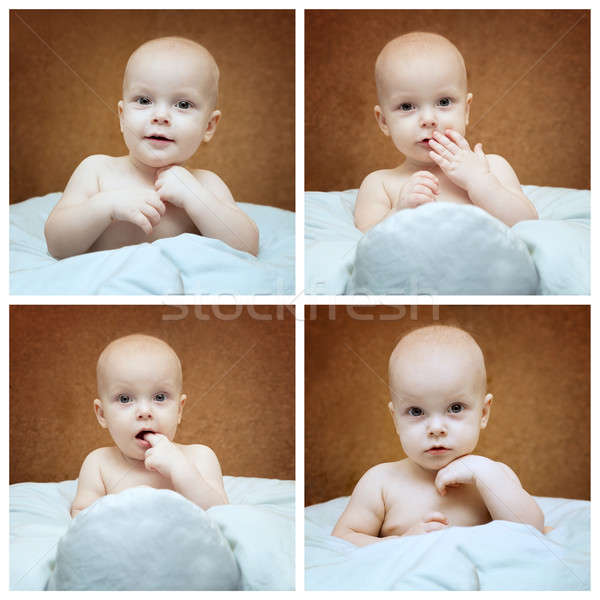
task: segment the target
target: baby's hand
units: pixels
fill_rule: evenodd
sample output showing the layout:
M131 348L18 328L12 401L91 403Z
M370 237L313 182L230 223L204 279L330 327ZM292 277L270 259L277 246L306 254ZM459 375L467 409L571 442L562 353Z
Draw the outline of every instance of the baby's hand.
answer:
M145 459L144 464L146 469L152 471L156 471L165 477L170 478L174 468L180 463L186 460L182 452L165 436L161 434L146 433L143 438L150 443L151 447L145 453Z
M167 209L159 196L155 191L148 189L133 189L114 192L110 192L111 212L111 219L119 221L127 221L139 226L147 235L151 232L153 227L157 225Z
M199 182L190 171L183 167L176 165L174 166L164 167L157 170L155 182L155 188L161 200L166 201L178 207L185 208L185 204L190 197L195 198L198 194L200 186Z
M489 461L484 457L475 455L466 455L451 462L445 467L439 470L435 479L434 484L441 496L445 496L447 487L457 487L461 485L475 483L478 471L484 462Z
M439 182L437 177L428 171L420 171L411 175L404 186L394 207L395 211L406 208L415 208L425 203L431 202L435 201L439 192Z
M424 516L422 520L416 523L407 530L403 535L417 535L440 530L448 526L448 521L444 514L440 512L433 512Z
M469 181L490 173L490 166L482 148L482 143L475 144L474 152L465 138L453 129L446 129L446 135L437 131L433 131L433 138L428 142L431 149L430 156L454 184L466 191L469 186Z
M472 180L490 173L488 161L482 150L482 143L477 143L473 152L466 139L456 131L447 128L443 134L435 130L429 144L431 148L430 156L453 183L466 191Z

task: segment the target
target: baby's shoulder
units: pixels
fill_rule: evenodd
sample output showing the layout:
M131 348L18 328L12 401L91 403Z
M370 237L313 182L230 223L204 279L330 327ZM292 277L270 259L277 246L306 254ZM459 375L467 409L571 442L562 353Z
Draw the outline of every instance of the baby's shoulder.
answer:
M178 444L178 446L183 453L190 459L197 461L206 462L218 461L216 454L210 447L200 444L187 444L189 445Z
M397 168L392 169L382 169L371 172L363 179L362 185L387 185L403 181L406 179L399 173Z
M203 169L191 169L190 171L199 182L204 185L214 194L219 198L234 200L229 189L223 180L215 173L211 171Z
M95 154L89 156L82 160L79 166L81 167L84 166L88 168L94 168L100 170L113 167L120 163L120 157L114 157L106 155L100 154Z
M376 483L380 485L384 485L393 479L395 480L401 477L407 476L407 470L405 464L406 460L399 461L389 462L379 464L372 467L364 474L362 479L366 480L370 483Z
M107 447L102 447L94 450L89 453L84 460L83 466L87 469L99 469L110 461L114 459L114 454L115 448Z

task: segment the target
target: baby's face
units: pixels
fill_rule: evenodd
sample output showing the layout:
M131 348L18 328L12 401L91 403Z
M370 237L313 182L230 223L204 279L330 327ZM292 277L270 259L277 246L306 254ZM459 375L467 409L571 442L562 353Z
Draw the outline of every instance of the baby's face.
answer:
M211 139L221 112L214 110L217 83L214 62L202 53L184 45L180 47L167 47L163 44L151 44L136 51L128 64L123 87L123 98L118 105L121 130L132 159L146 166L155 168L184 163L195 153L201 143Z
M472 452L478 441L480 430L487 426L492 395L484 396L481 373L470 354L449 346L441 346L413 349L411 355L398 359L391 370L390 383L392 390L392 400L390 408L403 450L413 462L428 470L439 470L455 459Z
M109 352L103 361L98 376L99 398L94 401L96 415L102 427L107 428L116 445L126 457L143 461L145 451L150 447L149 443L137 437L141 431L146 430L165 435L169 440L173 440L181 418L185 396L181 394L181 374L178 362L172 352L159 344L133 345L125 342Z
M464 135L468 119L472 94L467 94L464 68L455 53L443 48L438 48L430 52L407 54L401 51L388 53L382 63L378 73L379 105L375 107L375 116L384 134L390 136L395 146L411 163L424 168L436 164L429 156L430 146L422 140L430 138L435 130L442 132L449 127Z

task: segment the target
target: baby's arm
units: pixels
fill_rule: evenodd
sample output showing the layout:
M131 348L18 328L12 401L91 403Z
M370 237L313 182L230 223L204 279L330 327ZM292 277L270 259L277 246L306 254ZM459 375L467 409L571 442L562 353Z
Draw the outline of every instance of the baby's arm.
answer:
M471 483L475 484L493 520L504 520L533 525L540 531L544 533L544 515L534 499L524 490L517 476L507 465L476 455L467 455L453 461L438 472L434 483L441 495L445 495L447 486L452 486Z
M538 214L533 204L522 191L519 180L511 166L502 156L490 154L486 155L490 168L490 172L487 176L475 178L472 182L467 191L472 202L498 218L508 226L512 226L521 221L538 219Z
M100 450L95 450L86 457L82 465L78 480L76 495L71 506L71 517L73 518L82 510L89 506L98 499L106 495L105 487L102 478L100 468Z
M385 509L379 469L375 467L365 473L356 486L346 508L333 529L332 534L358 546L363 546L383 540L378 536L385 517Z
M532 220L538 218L536 209L521 189L519 181L510 164L501 155L484 155L481 142L472 151L466 139L455 130L448 129L443 133L435 131L430 144L431 149L430 156L451 181L466 191L472 203L487 211L510 227L523 220Z
M161 199L184 208L202 236L219 239L234 248L257 256L259 247L259 233L256 224L244 211L239 208L225 183L214 173L198 169L192 173L182 166L173 166L158 170L155 185Z
M391 203L386 193L381 176L378 172L373 172L364 179L360 187L356 202L354 214L354 222L357 229L364 233L383 220L393 211Z
M201 445L192 445L187 447L188 457L188 463L173 469L171 478L175 490L205 510L212 506L221 505L229 503L224 487L222 474L219 462L214 452L209 447Z
M228 500L224 488L220 466L217 457L210 448L200 445L194 445L179 447L162 434L149 434L144 436L151 446L145 453L145 468L151 471L155 471L170 479L176 491L205 510L215 505L228 504Z
M138 226L147 234L151 232L153 225L157 225L166 208L155 191L142 189L101 192L98 185L99 166L106 157L95 155L87 158L76 168L65 189L62 197L49 216L45 226L45 235L50 254L58 259L85 253L114 220L128 221Z
M385 186L384 181L379 172L372 173L365 178L359 190L355 208L355 226L364 233L396 211L406 208L414 208L426 203L435 201L439 191L439 182L437 177L428 171L420 171L411 175L402 187L396 198L392 200Z

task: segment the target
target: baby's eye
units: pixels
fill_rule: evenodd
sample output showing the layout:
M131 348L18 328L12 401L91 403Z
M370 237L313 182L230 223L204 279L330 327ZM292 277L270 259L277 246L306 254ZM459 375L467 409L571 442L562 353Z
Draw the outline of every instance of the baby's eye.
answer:
M166 394L162 393L159 393L155 395L154 398L156 401L162 402L166 400Z
M461 412L464 408L464 406L460 403L453 403L449 408L449 412L456 414Z
M411 416L417 417L422 415L423 413L422 409L421 409L417 407L410 407L408 410L408 414Z
M118 399L121 404L126 404L130 402L131 401L131 397L127 395L122 394L120 395L119 395Z
M440 106L445 107L450 106L451 102L451 99L447 97L446 97L439 99L439 104Z
M181 109L188 109L192 107L192 103L188 101L178 101L176 104L177 107Z
M147 97L144 96L136 98L136 101L138 104L147 105L151 103L151 100Z
M410 111L413 107L414 106L410 103L403 103L398 107L403 111Z

